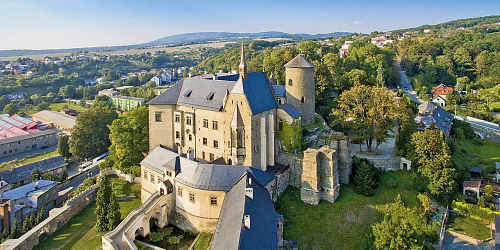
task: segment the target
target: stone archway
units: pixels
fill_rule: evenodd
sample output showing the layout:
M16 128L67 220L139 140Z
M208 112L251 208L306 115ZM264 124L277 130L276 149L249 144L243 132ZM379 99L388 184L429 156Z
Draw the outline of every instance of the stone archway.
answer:
M134 234L135 237L140 236L144 237L145 236L144 232L144 228L142 227L138 227L140 228L137 228Z

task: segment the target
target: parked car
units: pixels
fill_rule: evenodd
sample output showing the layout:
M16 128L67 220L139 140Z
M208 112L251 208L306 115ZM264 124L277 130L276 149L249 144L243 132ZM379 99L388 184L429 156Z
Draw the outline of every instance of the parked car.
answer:
M363 144L363 141L353 140L350 142L353 144Z
M84 169L92 165L92 162L89 162L81 164L78 168L79 172L83 171Z

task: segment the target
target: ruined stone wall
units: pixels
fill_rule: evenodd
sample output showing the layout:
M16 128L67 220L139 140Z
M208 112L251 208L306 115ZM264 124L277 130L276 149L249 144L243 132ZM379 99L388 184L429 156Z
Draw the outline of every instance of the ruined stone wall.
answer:
M403 169L407 170L411 169L411 161L408 160L402 157L399 156L397 157L381 159L370 158L366 158L369 162L373 164L376 168L388 171L403 170Z
M289 183L290 185L300 187L302 182L302 177L301 179L303 164L303 155L298 155L278 150L276 155L276 162L277 162L283 165L288 166L290 167L289 174Z

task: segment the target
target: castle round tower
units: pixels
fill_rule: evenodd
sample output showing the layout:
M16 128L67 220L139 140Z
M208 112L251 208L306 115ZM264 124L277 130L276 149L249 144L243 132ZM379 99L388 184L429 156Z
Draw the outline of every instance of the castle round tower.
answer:
M293 105L302 115L302 124L305 125L315 123L315 77L314 68L315 66L301 55L298 55L286 64L285 63L286 71L286 95L287 103Z

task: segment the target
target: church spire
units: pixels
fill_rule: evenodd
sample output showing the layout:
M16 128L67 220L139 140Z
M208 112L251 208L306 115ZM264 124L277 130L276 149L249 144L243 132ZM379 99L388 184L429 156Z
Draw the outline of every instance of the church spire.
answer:
M243 39L242 39L241 56L241 61L239 67L239 73L243 80L247 80L247 67L245 59L244 44Z

